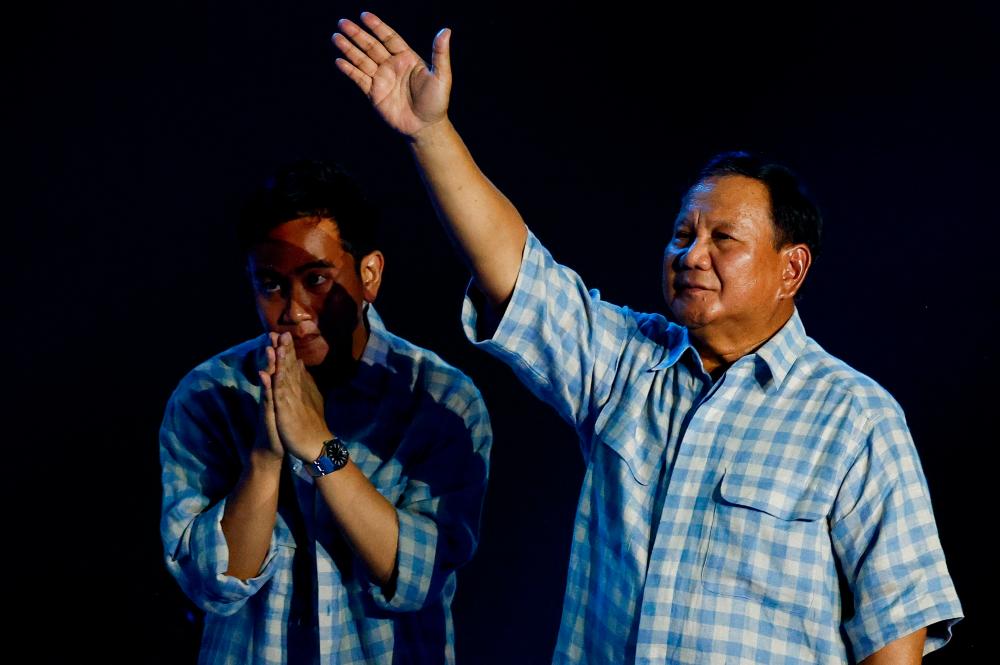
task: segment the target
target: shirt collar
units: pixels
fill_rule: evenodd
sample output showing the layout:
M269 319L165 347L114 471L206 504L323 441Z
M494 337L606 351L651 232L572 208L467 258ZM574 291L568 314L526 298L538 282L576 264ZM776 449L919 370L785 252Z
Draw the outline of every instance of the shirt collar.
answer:
M685 351L689 349L694 353L697 353L690 342L689 338L688 331L685 327L671 323L668 327L666 333L667 338L665 346L668 350L666 356L654 365L647 371L657 371L670 368L680 359Z
M798 311L794 309L791 317L769 340L752 354L761 361L755 364L771 376L764 376L759 372L754 372L762 386L766 384L769 377L773 382L774 387L780 387L795 361L804 349L807 339ZM697 356L697 352L691 344L687 328L677 325L671 325L667 332L667 355L647 371L657 371L670 368L681 358L684 352L689 349Z
M355 375L350 382L352 386L369 395L378 394L385 379L390 349L389 333L374 307L370 303L366 303L362 315L366 319L366 323L369 333L367 343L359 360Z
M763 365L768 369L775 388L780 387L791 368L804 349L807 341L807 336L796 308L792 315L782 328L755 352L758 358L763 361ZM758 380L762 386L766 383L766 379L758 373Z

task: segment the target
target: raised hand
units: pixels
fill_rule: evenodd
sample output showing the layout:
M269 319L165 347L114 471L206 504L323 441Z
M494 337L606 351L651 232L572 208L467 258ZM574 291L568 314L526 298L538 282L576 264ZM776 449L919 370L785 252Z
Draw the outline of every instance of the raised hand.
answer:
M305 461L312 461L321 453L322 443L333 437L325 423L323 400L314 380L301 360L297 359L291 335L286 332L277 337L275 352L276 360L274 373L272 377L274 407L276 427L282 445L293 455Z
M338 24L342 33L335 33L331 39L345 57L336 59L337 67L354 82L368 97L377 111L390 126L408 137L414 137L422 130L446 119L451 85L451 74L449 46L451 31L446 29L439 32L433 40L431 68L386 24L372 13L361 13L361 20L368 31L347 19L341 19Z

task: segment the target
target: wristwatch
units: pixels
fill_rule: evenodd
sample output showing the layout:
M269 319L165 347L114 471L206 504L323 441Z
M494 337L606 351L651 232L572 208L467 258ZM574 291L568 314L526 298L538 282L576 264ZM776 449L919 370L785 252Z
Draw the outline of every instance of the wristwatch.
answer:
M347 463L349 459L349 450L339 438L335 437L325 442L323 451L316 460L304 464L305 468L311 477L316 478L324 476L334 472L344 467Z

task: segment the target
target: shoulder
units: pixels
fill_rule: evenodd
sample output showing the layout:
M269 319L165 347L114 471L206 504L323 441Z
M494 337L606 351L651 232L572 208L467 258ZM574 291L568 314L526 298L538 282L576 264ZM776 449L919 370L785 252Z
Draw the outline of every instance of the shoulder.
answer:
M670 363L682 349L687 346L687 332L685 328L669 320L662 314L639 312L623 305L620 309L624 322L624 348L619 363L618 372L627 371L637 375L631 378L644 377L651 381L651 375L646 371L663 363Z
M481 394L469 376L443 359L438 354L387 331L382 331L388 348L385 360L387 367L394 377L396 382L406 384L415 394L424 396L436 403L447 407L456 413L465 413L471 409L477 410L483 408Z
M902 417L902 408L888 391L874 379L854 368L844 361L834 356L821 347L814 339L808 337L804 350L793 369L803 388L814 391L819 395L828 395L832 398L846 400L858 413L873 421L888 417Z
M260 384L257 373L260 363L258 355L264 344L265 336L259 336L229 348L200 363L186 374L179 382L171 397L171 402L199 402L209 398L216 398L224 394L246 393L252 395L255 400L259 397Z
M822 349L814 340L808 339L805 349L789 376L789 387L797 391L795 400L804 410L813 411L816 424L838 430L848 459L855 459L862 454L883 466L889 475L896 475L901 469L918 467L918 456L902 408L893 396L878 382Z

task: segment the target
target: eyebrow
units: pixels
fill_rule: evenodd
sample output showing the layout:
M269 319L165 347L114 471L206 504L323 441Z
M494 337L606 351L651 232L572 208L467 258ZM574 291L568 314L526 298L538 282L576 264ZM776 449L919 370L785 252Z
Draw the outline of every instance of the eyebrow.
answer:
M296 275L300 275L312 269L331 269L335 268L334 264L325 260L318 259L318 260L308 262L296 267L292 272ZM270 265L266 265L258 268L254 271L254 276L269 275L280 275L280 272Z
M331 269L335 267L334 264L326 260L318 259L319 260L312 261L297 267L292 271L296 274L301 274L309 270L318 268L325 269Z

